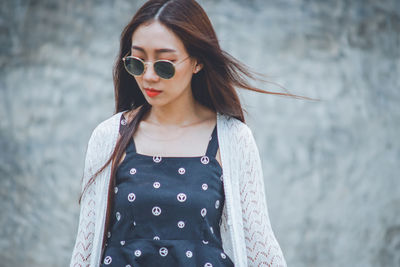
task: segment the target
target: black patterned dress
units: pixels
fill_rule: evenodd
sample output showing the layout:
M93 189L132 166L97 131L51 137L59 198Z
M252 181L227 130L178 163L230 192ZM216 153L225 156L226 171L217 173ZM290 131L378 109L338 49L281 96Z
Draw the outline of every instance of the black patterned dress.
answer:
M223 252L220 230L221 218L224 202L224 198L222 169L215 157L218 149L217 130L216 125L209 140L206 155L196 157L165 157L137 154L133 138L129 142L124 160L117 169L114 201L105 249L100 266L136 267L153 266L165 267L170 266L202 266L206 267L229 266L234 266L230 258ZM126 124L126 120L122 114L120 132Z

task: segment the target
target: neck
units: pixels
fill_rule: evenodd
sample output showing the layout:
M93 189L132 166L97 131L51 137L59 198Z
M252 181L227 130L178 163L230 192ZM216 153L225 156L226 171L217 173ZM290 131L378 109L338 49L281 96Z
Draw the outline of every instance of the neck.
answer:
M166 126L185 126L199 122L201 118L200 112L201 106L200 104L196 102L192 95L185 97L181 97L184 99L178 99L169 104L161 106L157 106L153 105L145 120L151 123Z

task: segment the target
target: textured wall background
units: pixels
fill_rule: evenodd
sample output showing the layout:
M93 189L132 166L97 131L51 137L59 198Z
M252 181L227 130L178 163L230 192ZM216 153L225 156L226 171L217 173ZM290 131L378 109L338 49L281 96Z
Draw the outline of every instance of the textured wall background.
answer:
M222 47L254 69L270 75L269 80L283 85L292 93L322 99L319 103L241 91L243 102L249 113L248 122L254 133L262 157L270 217L274 231L290 266L400 266L400 177L398 168L400 161L400 1L347 0L219 1L204 0L200 2L209 14L219 36ZM91 132L98 123L113 114L113 90L111 68L117 52L120 32L143 1L116 0L56 1L1 0L0 33L0 180L0 266L66 266L69 262L77 228L79 207L77 201L86 145ZM278 85L257 83L267 90L280 91Z

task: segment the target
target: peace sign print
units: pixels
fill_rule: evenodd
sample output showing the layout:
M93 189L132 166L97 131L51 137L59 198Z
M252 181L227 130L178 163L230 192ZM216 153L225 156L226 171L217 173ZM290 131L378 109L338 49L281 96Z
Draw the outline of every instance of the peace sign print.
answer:
M168 249L165 247L161 247L159 251L159 254L164 257L167 256L168 252Z
M141 251L139 250L135 250L134 254L135 254L136 257L139 257L141 255Z
M179 167L178 173L182 175L185 173L185 170L182 166L180 169Z
M120 212L116 212L116 219L119 221L121 217L121 216Z
M207 212L206 208L203 208L201 211L202 218L203 217L205 217Z
M204 191L208 189L208 185L205 183L203 183L202 186L202 188Z
M105 265L109 265L112 261L112 258L110 256L106 256L108 257L105 257L104 262Z
M182 202L186 201L187 197L185 193L179 193L177 196L177 200L180 202Z
M158 189L160 187L160 183L158 182L154 182L153 185L154 188Z
M130 171L131 176L132 175L136 174L136 169L135 168L131 168Z
M128 200L129 202L133 202L136 198L135 194L134 193L130 193L128 196Z
M178 224L177 224L179 228L183 228L185 226L185 222L183 221L179 221Z
M157 206L153 207L152 211L153 215L158 216L161 214L161 208Z
M187 252L186 250L186 256L189 258L191 258L193 255L192 251L188 250Z
M162 158L161 156L153 156L153 160L156 164L157 163L161 162Z
M209 162L209 158L207 156L203 156L202 158L201 156L201 163L206 164L210 163Z
M210 263L209 262L205 263L204 267L210 267L214 266Z

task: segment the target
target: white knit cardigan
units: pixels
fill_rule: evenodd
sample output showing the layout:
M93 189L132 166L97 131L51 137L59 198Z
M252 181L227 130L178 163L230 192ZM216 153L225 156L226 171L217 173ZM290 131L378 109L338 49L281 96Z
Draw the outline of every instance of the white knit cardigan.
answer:
M223 180L225 199L225 204L223 208L221 223L221 235L224 252L232 259L236 267L253 266L286 266L285 259L271 227L267 209L261 163L258 150L250 128L245 124L235 118L217 113L217 132L223 172ZM95 182L90 186L82 197L76 242L73 251L70 266L88 266L95 267L100 266L102 245L105 222L109 181L111 170L111 163L96 178ZM81 186L82 191L89 178L108 160L116 144L119 133L119 122L123 111L115 114L98 125L93 131L88 143L84 168L84 173Z

